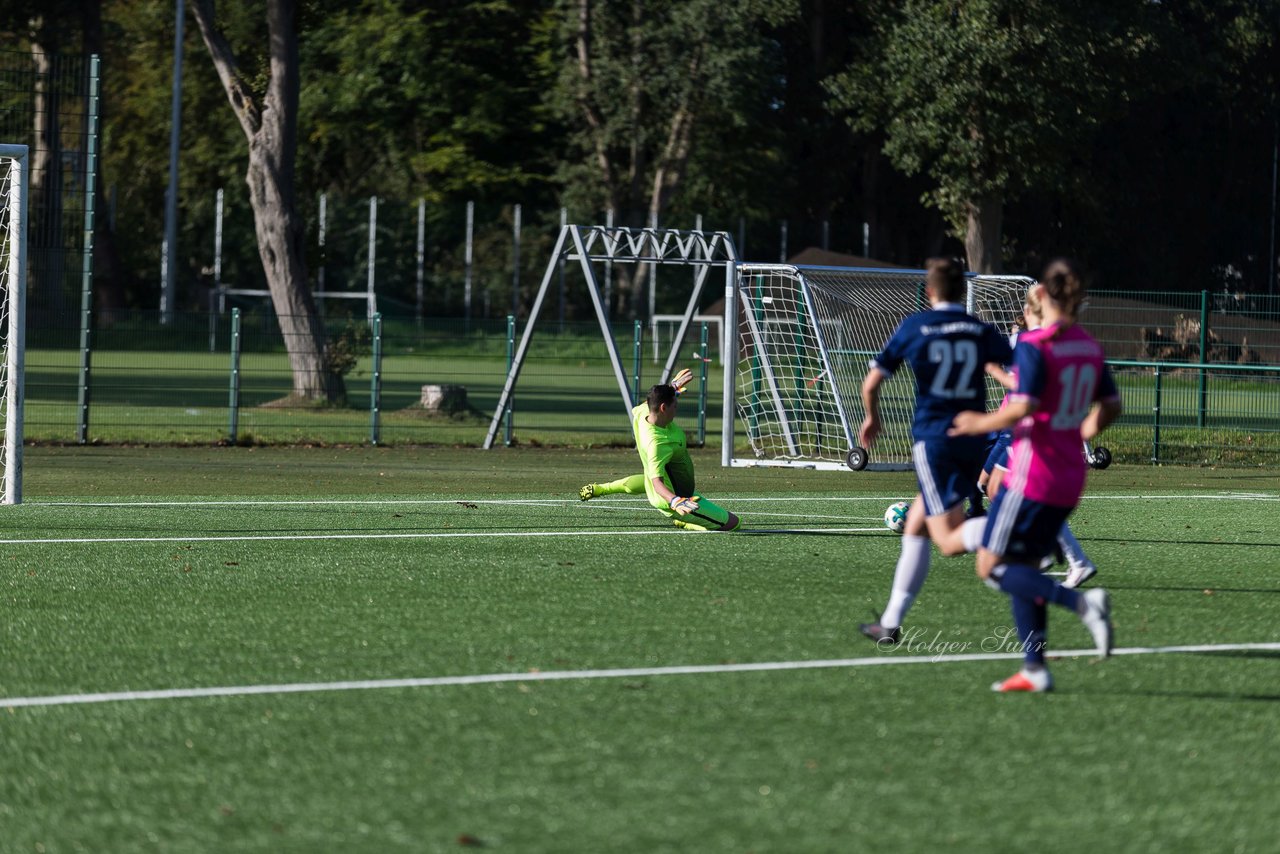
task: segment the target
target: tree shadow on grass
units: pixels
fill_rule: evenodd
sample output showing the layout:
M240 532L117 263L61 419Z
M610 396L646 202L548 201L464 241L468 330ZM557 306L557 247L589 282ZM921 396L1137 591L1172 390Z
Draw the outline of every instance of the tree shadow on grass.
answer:
M1201 540L1163 539L1148 539L1133 537L1098 537L1090 536L1087 541L1091 543L1096 542L1109 542L1123 545L1128 544L1185 545L1224 546L1258 548L1280 548L1280 543L1270 542L1234 542L1219 540L1209 541Z
M1161 592L1190 592L1204 595L1206 590L1216 593L1274 594L1280 594L1280 589L1246 588L1240 588L1222 587L1210 584L1205 586L1193 587L1164 586L1132 584L1122 584L1106 583L1106 588L1111 591L1120 590L1154 591Z

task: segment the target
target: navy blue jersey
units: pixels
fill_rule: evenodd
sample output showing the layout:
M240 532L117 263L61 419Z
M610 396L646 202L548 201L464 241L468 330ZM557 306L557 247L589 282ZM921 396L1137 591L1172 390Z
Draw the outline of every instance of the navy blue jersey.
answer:
M984 364L991 362L1008 365L1013 359L1008 339L994 327L970 315L958 304L945 303L905 318L870 365L891 376L903 361L908 362L915 374L917 394L912 433L916 441L944 438L956 414L962 411L986 411Z

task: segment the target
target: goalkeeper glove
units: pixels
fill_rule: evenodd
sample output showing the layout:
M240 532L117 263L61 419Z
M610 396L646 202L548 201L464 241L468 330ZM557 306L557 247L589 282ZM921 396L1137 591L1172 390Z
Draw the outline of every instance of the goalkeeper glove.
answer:
M671 379L670 383L676 390L677 394L681 394L685 391L685 387L692 382L693 374L690 369L686 368L680 371Z
M698 507L697 496L687 497L673 496L669 502L670 508L678 514L682 516L697 510Z

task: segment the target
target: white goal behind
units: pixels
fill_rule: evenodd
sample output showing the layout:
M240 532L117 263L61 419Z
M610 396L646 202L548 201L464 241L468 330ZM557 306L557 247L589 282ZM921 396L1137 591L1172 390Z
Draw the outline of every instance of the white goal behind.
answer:
M28 176L28 151L26 146L0 144L0 404L4 433L0 448L0 470L3 476L3 503L20 504L22 493L23 409L24 353Z
M848 469L864 412L859 391L870 362L904 317L927 307L923 271L746 264L738 266L737 362L733 388L734 412L751 448L750 458L733 453L727 463L734 466L797 466L826 469ZM913 372L904 367L881 387L881 411L884 429L870 455L870 469L911 469L910 432L915 396ZM1026 277L968 276L967 310L1006 333L1012 331L1031 280ZM998 401L1004 390L988 379L988 401Z

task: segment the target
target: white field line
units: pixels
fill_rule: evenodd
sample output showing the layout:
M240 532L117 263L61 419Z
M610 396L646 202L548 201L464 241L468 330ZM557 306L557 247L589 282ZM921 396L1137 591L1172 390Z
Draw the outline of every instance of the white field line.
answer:
M566 671L538 671L414 678L165 689L5 698L0 698L0 708L73 705L115 702L341 691L458 686L518 682L536 682L716 674L727 673L849 668L888 665L933 664L1014 660L1023 657L1019 651L941 655L898 656L888 653L877 656L846 659L813 660ZM1241 643L1178 646L1117 648L1112 653L1117 656L1242 651L1280 651L1280 643ZM1095 650L1083 649L1052 653L1054 659L1094 656Z
M484 499L460 497L455 499L392 499L380 498L358 499L173 501L131 501L115 502L26 500L25 506L48 507L221 507L231 506L262 507L374 505L444 505L461 503L505 505L554 506L571 506L584 504L579 499ZM1203 494L1174 493L1162 494L1085 494L1081 500L1211 500L1280 502L1280 495L1261 493L1225 493ZM861 496L835 496L816 494L812 496L766 497L715 496L717 501L726 503L841 502L895 501L909 499L911 495ZM594 502L648 504L645 499L604 496Z
M0 545L69 544L200 542L303 541L312 540L369 540L518 537L522 538L547 537L682 535L687 536L702 532L662 529L630 531L588 531L578 530L542 531L444 532L364 533L358 534L283 534L261 535L135 537L43 538L0 539ZM816 533L861 533L874 532L892 534L882 526L876 527L805 528L790 530L785 533L809 534Z

